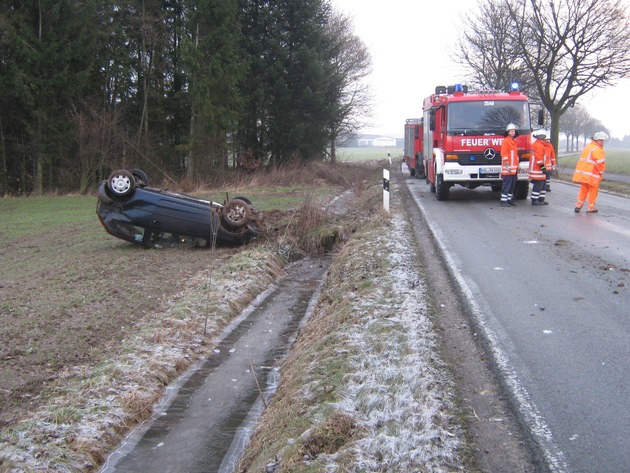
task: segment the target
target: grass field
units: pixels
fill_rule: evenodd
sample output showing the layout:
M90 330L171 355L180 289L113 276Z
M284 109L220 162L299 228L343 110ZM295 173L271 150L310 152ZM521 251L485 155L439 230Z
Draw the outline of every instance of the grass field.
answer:
M388 152L392 159L398 159L402 157L402 150L396 147L388 148L360 147L355 147L351 148L337 148L337 157L340 162L373 161L374 160L388 160ZM630 175L630 149L606 149L607 172L618 174ZM568 154L561 154L559 158L559 167L562 167L564 173L574 169L580 152Z
M606 172L625 175L630 175L630 150L618 149L605 149L606 153ZM558 156L559 168L564 172L572 172L575 168L580 152Z
M388 160L388 153L390 153L392 159L398 158L402 157L402 150L396 147L387 148L365 147L355 147L351 148L337 148L337 158L339 162L373 161L380 160Z
M602 181L600 185L600 189L628 196L630 195L630 183L619 180L611 179L612 175L630 176L630 150L612 149L606 151L606 170ZM558 157L558 165L557 178L564 181L571 181L576 164L579 157L579 153L563 155Z
M289 169L236 175L219 189L196 190L190 194L223 202L226 194L247 196L263 212L259 239L246 247L209 249L197 248L145 249L107 235L96 215L96 196L0 197L0 406L0 471L90 471L128 428L147 417L164 386L196 360L213 348L206 341L215 335L282 271L283 262L293 253L316 252L342 232L344 223L324 211L325 204L348 187L359 193L369 183L380 185L380 169L375 166L349 165L330 166L313 163Z

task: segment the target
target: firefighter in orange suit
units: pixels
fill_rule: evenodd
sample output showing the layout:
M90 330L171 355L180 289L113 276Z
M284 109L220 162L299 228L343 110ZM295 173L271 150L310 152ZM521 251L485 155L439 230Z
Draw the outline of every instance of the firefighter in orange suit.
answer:
M509 207L517 205L513 201L513 195L516 184L519 161L517 144L515 139L517 135L516 125L510 122L506 127L505 137L502 144L501 149L502 168L501 173L502 180L501 201L500 203L501 207Z
M603 132L598 132L593 135L592 141L585 146L578 161L572 180L581 184L575 206L575 212L579 213L587 200L588 202L586 213L595 213L599 211L595 206L595 202L598 194L598 190L605 168L605 160L604 141L609 138L607 134Z
M546 205L549 203L545 201L545 192L547 176L547 170L546 166L548 158L547 155L548 149L545 142L546 134L545 130L539 130L532 133L536 140L532 145L532 155L530 162L528 177L532 184L532 188L530 196L532 205Z

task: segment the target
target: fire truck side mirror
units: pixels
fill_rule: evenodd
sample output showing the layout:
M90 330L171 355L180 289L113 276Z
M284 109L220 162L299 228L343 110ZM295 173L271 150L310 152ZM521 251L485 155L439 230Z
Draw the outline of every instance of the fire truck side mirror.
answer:
M541 108L538 112L538 124L541 128L543 126L544 122L544 110L542 109Z

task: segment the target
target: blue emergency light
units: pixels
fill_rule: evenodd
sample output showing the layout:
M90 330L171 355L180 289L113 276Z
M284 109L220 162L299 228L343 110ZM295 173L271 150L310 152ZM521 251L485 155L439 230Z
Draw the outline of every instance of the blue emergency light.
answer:
M510 91L512 92L519 91L520 87L520 84L517 82L514 82L510 83Z

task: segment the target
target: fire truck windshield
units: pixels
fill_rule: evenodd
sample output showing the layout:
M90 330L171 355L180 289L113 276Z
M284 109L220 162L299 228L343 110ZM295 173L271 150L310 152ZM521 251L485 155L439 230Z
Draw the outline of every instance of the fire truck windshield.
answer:
M529 106L527 101L507 100L482 100L478 101L451 102L448 106L447 133L452 134L472 135L495 134L502 134L507 124L512 123L517 125L518 130L530 130Z

